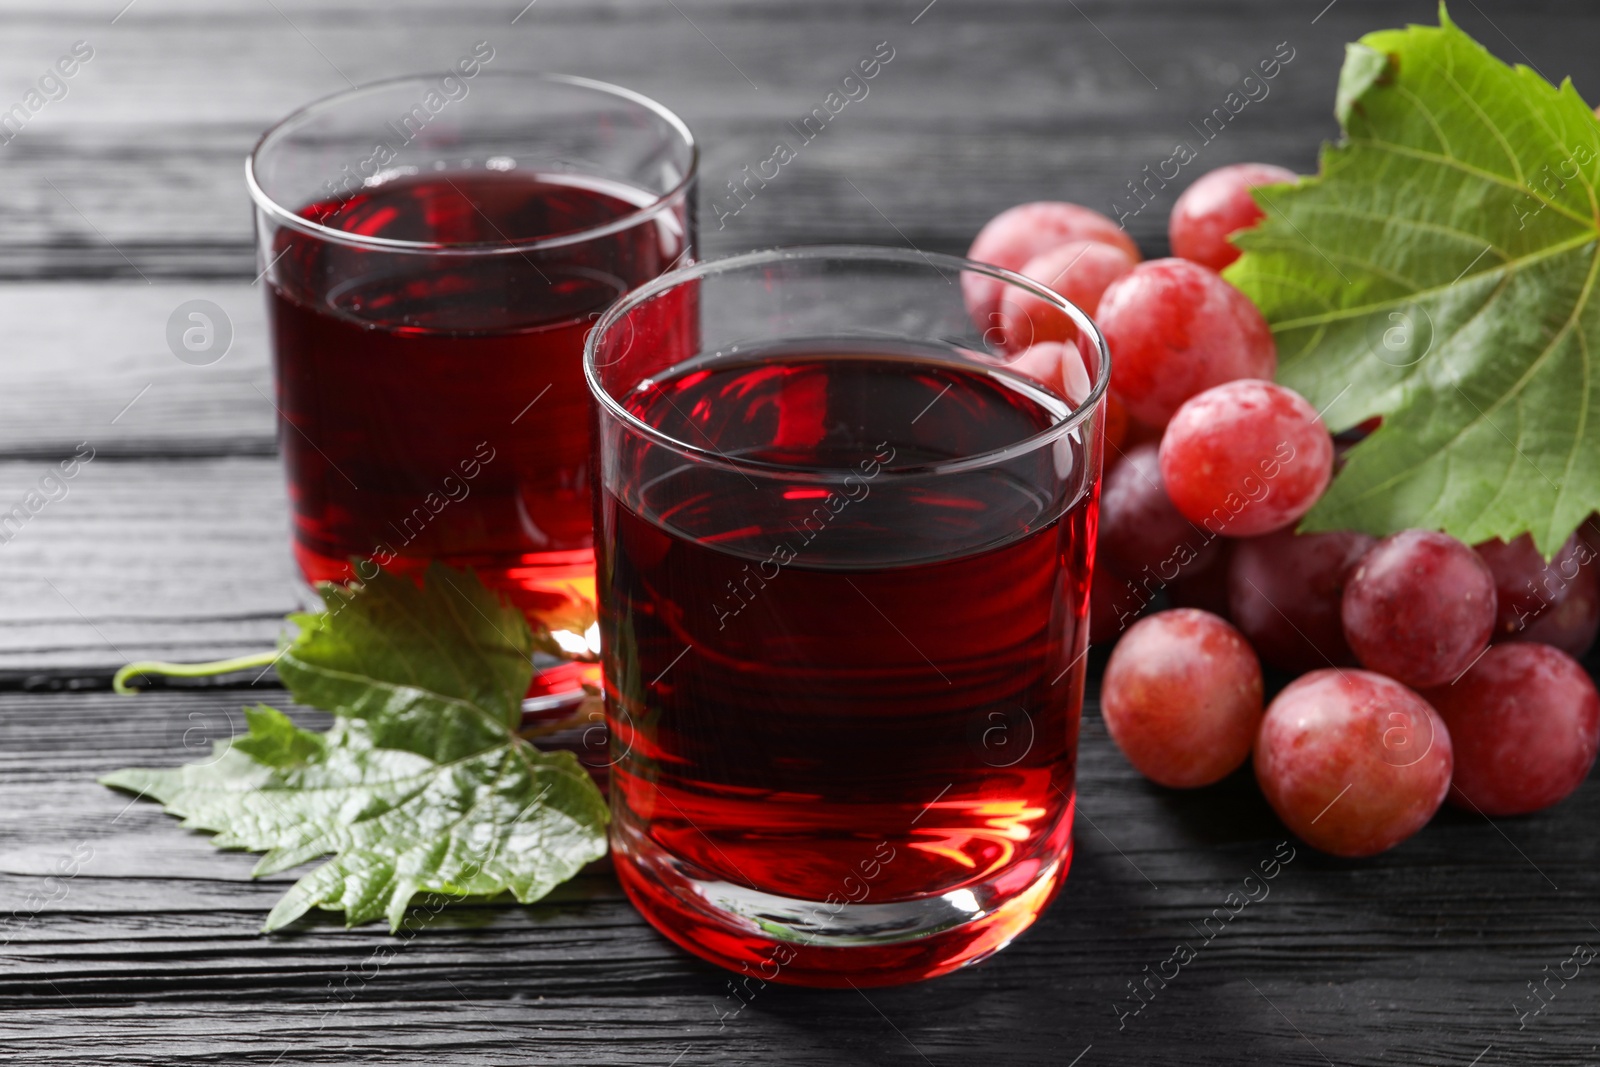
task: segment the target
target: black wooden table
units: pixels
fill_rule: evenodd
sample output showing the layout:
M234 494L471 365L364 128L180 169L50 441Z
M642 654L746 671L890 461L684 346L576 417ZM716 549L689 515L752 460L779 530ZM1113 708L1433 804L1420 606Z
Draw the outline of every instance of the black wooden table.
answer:
M628 83L679 110L703 139L704 248L712 255L779 243L862 240L959 253L988 216L1020 200L1063 197L1104 209L1284 41L1294 54L1270 88L1204 148L1199 169L1254 158L1312 170L1318 143L1336 133L1330 110L1344 43L1373 28L1434 19L1431 1L1222 0L784 0L383 0L13 0L0 7L0 112L23 99L58 57L85 41L93 56L0 147L0 512L26 497L52 463L89 445L94 455L69 488L0 542L0 1063L28 1064L587 1063L986 1063L1567 1064L1599 1061L1600 969L1581 969L1543 1003L1529 993L1585 943L1600 946L1600 783L1539 817L1495 821L1448 811L1416 839L1380 858L1346 863L1297 849L1266 897L1220 922L1247 872L1293 846L1244 775L1194 794L1160 790L1139 778L1110 746L1092 698L1086 709L1076 861L1063 895L1037 926L991 962L925 985L859 994L770 988L736 1000L725 975L674 950L634 915L607 872L586 874L540 905L447 909L407 939L314 917L282 935L258 936L260 918L295 875L250 881L251 857L220 852L158 811L93 783L117 766L177 764L238 727L242 702L283 699L271 684L111 695L110 670L131 658L205 659L269 648L296 594L241 160L260 130L305 99L399 72L443 67L484 39L501 67L558 69ZM1576 0L1458 0L1454 17L1500 55L1599 93L1600 9ZM895 51L880 77L743 210L719 227L712 203L882 41ZM175 360L164 339L168 315L191 298L221 304L235 333L226 358L203 368ZM1197 956L1135 1013L1129 990L1182 942ZM1148 254L1163 253L1166 199L1129 222Z

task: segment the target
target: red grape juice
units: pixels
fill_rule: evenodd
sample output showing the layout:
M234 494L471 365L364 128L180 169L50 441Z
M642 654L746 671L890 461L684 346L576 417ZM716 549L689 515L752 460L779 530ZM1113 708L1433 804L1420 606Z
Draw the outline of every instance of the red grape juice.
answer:
M583 341L596 316L624 292L659 274L684 252L689 220L666 211L624 222L656 198L626 185L568 175L471 170L407 174L301 210L300 216L359 238L426 243L422 247L353 243L281 227L269 252L269 308L276 364L281 447L287 464L297 560L307 580L347 581L378 566L414 572L433 560L469 568L531 610L573 591L592 594L589 401L580 363ZM519 249L514 244L567 234L574 240Z
M1007 375L919 352L813 347L670 372L637 388L623 403L643 423L714 456L760 465L740 473L654 448L622 456L599 501L600 569L610 594L602 620L608 658L615 855L622 882L641 909L682 945L728 966L773 967L773 942L759 931L799 902L817 902L788 928L817 930L815 942L789 937L777 980L811 984L877 984L938 974L996 950L1030 922L1059 886L1069 855L1097 472L1083 473L1092 450L1068 436L981 472L929 469L1020 443L1065 418L1061 402ZM956 942L925 928L874 949L830 947L830 917L845 905L893 926L901 904L941 897L960 914L997 916L966 925ZM840 483L808 475L822 468L855 473ZM849 971L830 971L829 953L850 953ZM720 919L730 908L749 920L743 933ZM718 900L711 911L683 905L694 897Z

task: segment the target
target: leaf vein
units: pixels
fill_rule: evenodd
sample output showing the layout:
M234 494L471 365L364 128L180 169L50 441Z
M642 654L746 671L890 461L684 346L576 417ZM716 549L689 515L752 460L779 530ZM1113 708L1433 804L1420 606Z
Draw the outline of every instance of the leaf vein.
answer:
M1564 206L1545 197L1526 185L1474 166L1454 157L1444 156L1373 138L1350 138L1347 143L1354 145L1364 145L1383 151L1444 166L1526 195L1565 216L1587 227L1592 226L1594 220L1574 213Z

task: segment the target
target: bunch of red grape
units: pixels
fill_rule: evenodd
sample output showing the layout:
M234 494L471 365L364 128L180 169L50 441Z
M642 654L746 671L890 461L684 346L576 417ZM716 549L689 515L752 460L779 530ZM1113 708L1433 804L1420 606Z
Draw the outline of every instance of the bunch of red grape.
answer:
M1263 217L1248 191L1255 185L1298 180L1284 168L1242 163L1204 175L1177 200L1168 228L1175 257L1143 263L1127 234L1107 217L1072 203L1039 202L1008 209L982 228L968 256L1022 272L1092 314L1113 353L1098 556L1090 599L1092 641L1119 639L1102 682L1102 711L1110 735L1135 768L1158 784L1182 788L1212 784L1252 759L1260 789L1284 823L1310 845L1340 856L1363 856L1389 849L1421 829L1445 801L1491 816L1533 812L1565 798L1586 779L1600 746L1600 693L1578 662L1600 630L1600 526L1592 519L1547 562L1528 536L1471 547L1442 533L1411 528L1380 540L1356 531L1297 534L1293 529L1330 484L1338 449L1372 428L1365 424L1336 441L1308 400L1273 381L1277 352L1270 329L1253 303L1218 274L1240 254L1227 238ZM1020 372L1062 384L1070 397L1081 390L1086 366L1041 299L1004 297L1000 283L973 278L964 293L975 320L998 326ZM1297 677L1265 707L1261 661ZM1178 606L1139 619L1161 597Z

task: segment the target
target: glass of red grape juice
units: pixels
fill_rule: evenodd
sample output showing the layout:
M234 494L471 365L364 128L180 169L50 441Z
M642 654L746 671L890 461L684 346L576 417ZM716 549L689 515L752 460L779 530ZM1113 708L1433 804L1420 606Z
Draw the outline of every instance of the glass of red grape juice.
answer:
M571 76L490 72L475 58L442 75L407 77L340 93L296 112L266 133L247 163L273 347L280 445L287 468L295 555L306 580L345 582L373 577L379 567L416 574L434 560L469 569L531 614L594 595L588 398L580 365L584 336L604 310L626 291L693 257L696 145L684 124L663 106L628 90ZM577 691L582 666L552 664L536 679L535 696Z
M836 247L759 252L677 270L633 292L604 315L586 344L585 370L596 404L596 531L606 712L611 738L612 855L625 891L659 931L698 956L765 981L821 986L892 984L936 976L995 953L1034 921L1061 885L1070 860L1076 756L1109 358L1096 326L1077 307L1021 276L961 259L886 248ZM960 282L972 273L1034 296L1072 346L1036 346L970 320Z

